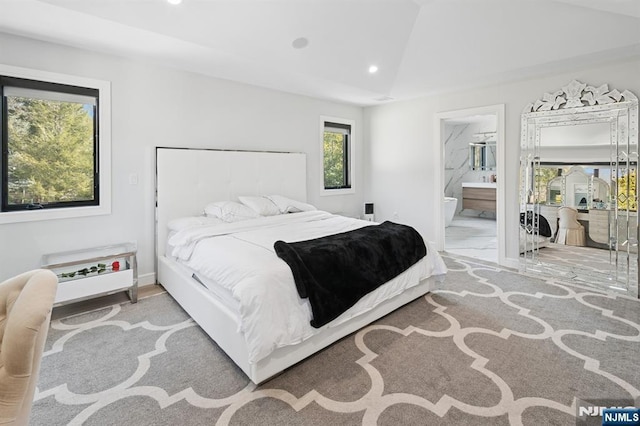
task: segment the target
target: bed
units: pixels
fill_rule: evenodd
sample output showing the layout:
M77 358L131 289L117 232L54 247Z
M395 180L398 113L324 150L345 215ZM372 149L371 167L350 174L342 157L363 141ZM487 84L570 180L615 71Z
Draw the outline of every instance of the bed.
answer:
M550 244L553 233L549 223L545 216L539 214L535 214L536 219L534 222L534 212L529 210L530 211L520 213L520 218L519 253L521 254L546 247ZM537 232L534 231L537 226Z
M336 319L317 327L308 326L310 313L303 299L297 298L297 306L278 318L283 310L278 299L285 293L290 300L295 296L295 285L274 281L262 287L271 289L280 286L275 299L274 292L262 290L261 309L274 305L274 310L265 317L247 317L242 299L236 300L238 292L226 287L223 279L210 278L206 267L202 270L204 256L197 254L179 255L185 247L213 246L225 238L253 247L263 260L252 262L257 265L264 262L283 276L292 272L285 263L269 251L275 239L302 240L327 233L326 229L357 230L374 224L319 211L309 211L277 216L253 218L244 222L202 227L192 242L176 251L176 241L184 241L197 233L191 231L169 233L168 224L176 219L200 216L204 207L213 201L234 200L243 195L278 194L295 200L306 201L306 155L298 153L260 152L173 148L156 148L156 262L157 280L181 306L254 383L261 383L334 342L430 291L445 276L446 267L431 243L427 243L427 255L400 275L368 294ZM224 250L218 247L218 254L208 254L219 262L211 262L211 269L225 269ZM296 330L271 338L272 330L278 331L287 324ZM256 275L262 272L249 264L241 269ZM206 230L215 236L202 234ZM193 264L188 259L200 259Z

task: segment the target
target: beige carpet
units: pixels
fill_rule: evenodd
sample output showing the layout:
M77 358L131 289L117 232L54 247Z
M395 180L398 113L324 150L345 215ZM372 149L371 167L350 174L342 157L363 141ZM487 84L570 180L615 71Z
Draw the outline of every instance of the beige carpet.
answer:
M52 322L32 416L32 425L86 424L91 425L401 425L520 425L575 425L580 404L640 405L640 371L637 366L640 349L640 302L632 298L526 276L470 260L445 257L450 271L443 286L315 355L259 387L255 387L166 294L147 298L134 305L126 303ZM602 424L598 416L586 416L577 424Z

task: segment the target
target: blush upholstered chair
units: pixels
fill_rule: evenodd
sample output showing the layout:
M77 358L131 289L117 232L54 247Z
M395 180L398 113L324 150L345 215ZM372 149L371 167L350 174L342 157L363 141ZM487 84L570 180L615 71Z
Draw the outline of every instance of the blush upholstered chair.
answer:
M52 271L40 269L24 273L0 283L0 424L27 425L37 382L41 358L49 326L50 318L58 282L56 275Z
M586 246L586 240L584 226L578 222L577 217L578 212L575 208L564 206L558 209L559 222L556 243L575 246Z

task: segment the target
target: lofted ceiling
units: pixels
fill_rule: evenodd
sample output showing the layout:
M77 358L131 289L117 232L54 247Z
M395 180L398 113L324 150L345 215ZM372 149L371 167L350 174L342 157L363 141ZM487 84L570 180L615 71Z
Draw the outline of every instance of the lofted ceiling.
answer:
M0 0L0 31L106 53L146 60L211 76L304 95L361 105L369 105L462 89L640 55L640 0L184 0L178 5L171 5L165 0ZM300 38L308 40L306 47L295 49L293 41ZM379 70L372 75L367 69L375 64Z

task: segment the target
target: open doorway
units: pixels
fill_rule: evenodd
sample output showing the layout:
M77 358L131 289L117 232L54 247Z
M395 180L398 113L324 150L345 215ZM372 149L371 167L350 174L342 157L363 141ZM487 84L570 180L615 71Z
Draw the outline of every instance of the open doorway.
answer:
M451 253L503 264L505 255L504 228L504 191L500 183L504 166L504 105L497 105L438 114L438 127L442 162L441 189L444 196L442 212L441 249Z

